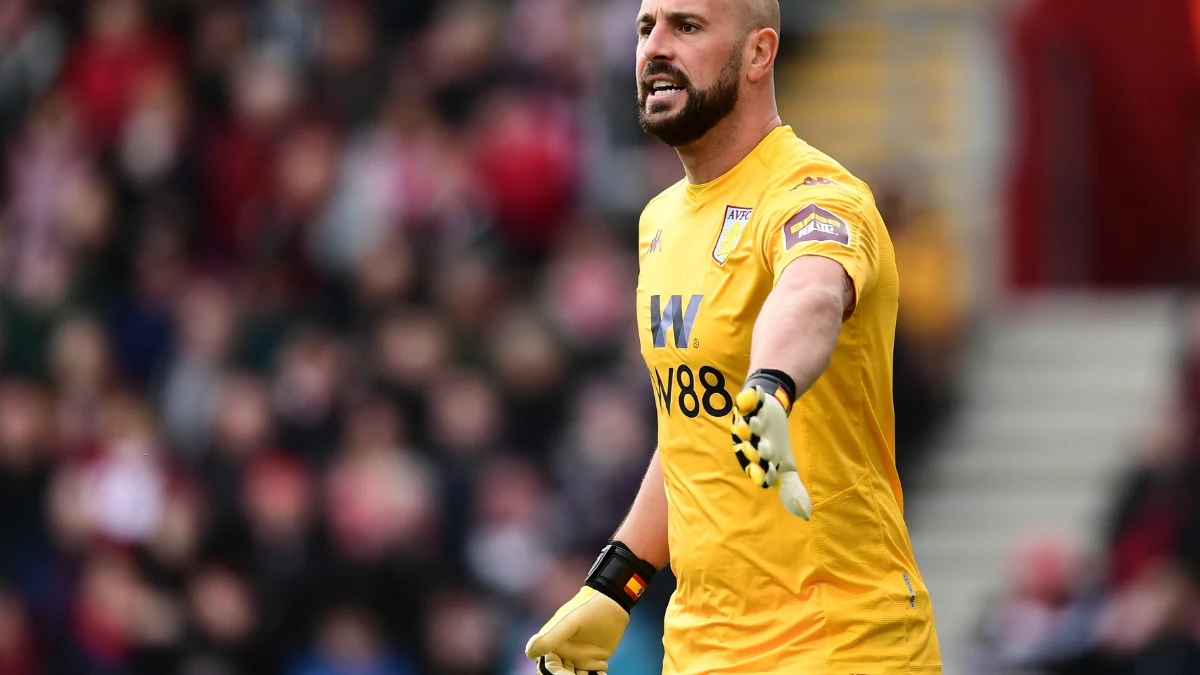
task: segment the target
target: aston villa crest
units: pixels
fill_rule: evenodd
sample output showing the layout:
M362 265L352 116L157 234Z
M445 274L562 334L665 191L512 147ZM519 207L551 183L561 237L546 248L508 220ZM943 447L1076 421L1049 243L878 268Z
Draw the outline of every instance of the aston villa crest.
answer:
M724 264L738 243L752 212L752 208L727 206L724 218L723 226L712 253L713 259L719 264Z

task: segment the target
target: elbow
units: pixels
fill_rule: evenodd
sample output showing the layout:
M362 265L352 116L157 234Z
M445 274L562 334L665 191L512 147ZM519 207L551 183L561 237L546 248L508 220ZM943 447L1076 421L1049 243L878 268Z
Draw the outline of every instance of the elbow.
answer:
M812 327L811 335L815 340L815 353L819 355L820 371L824 370L832 359L839 337L843 318L844 302L841 294L825 288L811 288L805 295L805 306L803 312Z
M775 290L784 297L791 298L791 305L798 315L810 320L818 321L823 325L830 323L840 327L846 308L842 280L843 275L835 275L826 269L815 269L795 264L786 270L780 285ZM842 268L834 263L839 274ZM827 262L821 258L820 262Z
M845 313L844 301L842 293L826 287L813 287L804 292L805 302L804 314L814 319L819 325L829 328L835 340Z

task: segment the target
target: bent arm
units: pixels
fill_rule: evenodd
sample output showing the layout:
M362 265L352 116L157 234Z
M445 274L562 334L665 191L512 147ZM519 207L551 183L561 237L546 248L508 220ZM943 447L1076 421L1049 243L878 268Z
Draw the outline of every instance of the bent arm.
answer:
M814 384L829 364L844 320L852 310L855 301L853 284L841 264L828 258L817 256L802 256L786 267L765 302L753 329L749 373L764 369L776 369L787 373L795 382L797 399Z
M665 566L669 560L669 550L667 532L667 504L662 467L657 448L656 449L637 495L627 516L615 534L614 539L621 541L632 550L635 555L659 569Z

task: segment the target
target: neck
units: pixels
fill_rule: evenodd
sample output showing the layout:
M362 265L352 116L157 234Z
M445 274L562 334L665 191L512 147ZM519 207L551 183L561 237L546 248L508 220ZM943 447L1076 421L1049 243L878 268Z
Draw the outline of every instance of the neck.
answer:
M727 116L700 139L689 145L675 148L684 167L688 182L692 184L703 184L715 179L726 173L752 152L771 131L783 124L779 116L773 108L767 117L761 116L751 119L736 119L734 115Z

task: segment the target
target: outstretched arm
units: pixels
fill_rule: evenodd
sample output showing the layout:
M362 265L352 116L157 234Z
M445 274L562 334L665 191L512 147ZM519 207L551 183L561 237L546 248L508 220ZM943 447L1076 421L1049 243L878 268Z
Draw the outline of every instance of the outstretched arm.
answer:
M788 265L766 300L753 330L749 373L762 369L780 370L789 375L795 383L795 397L802 395L820 376L830 362L843 320L853 309L855 298L854 286L844 268L836 261L821 256L803 256Z
M615 534L613 538L626 544L637 556L659 569L665 566L669 559L669 549L667 535L667 505L662 467L657 448L656 449L637 495L627 516Z
M778 487L782 503L789 512L806 520L812 517L811 499L799 476L789 437L788 416L796 399L813 385L828 366L836 345L842 322L852 311L854 303L854 285L842 266L831 259L815 256L800 256L786 267L764 304L753 329L750 370L744 388L737 396L732 429L735 455L748 477L762 487Z

